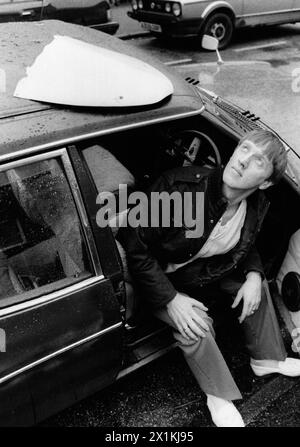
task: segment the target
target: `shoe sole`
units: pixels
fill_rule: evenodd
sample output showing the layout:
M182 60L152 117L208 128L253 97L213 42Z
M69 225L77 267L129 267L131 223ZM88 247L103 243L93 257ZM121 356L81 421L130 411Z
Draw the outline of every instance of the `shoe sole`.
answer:
M255 369L254 371L253 367L251 367L253 372L255 375L260 377L265 376L269 376L275 374L280 374L289 377L299 377L299 373L283 373L279 371L275 371L269 370L269 371L265 368L262 369L264 370Z

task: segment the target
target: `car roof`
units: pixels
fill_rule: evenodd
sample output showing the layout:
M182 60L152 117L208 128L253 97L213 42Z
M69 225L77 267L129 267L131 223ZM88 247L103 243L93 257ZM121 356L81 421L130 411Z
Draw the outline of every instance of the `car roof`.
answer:
M54 147L101 134L119 131L125 128L137 127L147 123L175 119L181 116L197 115L203 106L200 96L196 95L192 87L188 84L175 73L144 52L110 35L85 27L52 20L38 22L24 22L0 24L1 41L0 45L1 77L5 70L6 84L5 92L0 85L0 155L1 159L9 158L15 151L26 150L35 147ZM158 104L146 107L105 109L101 108L83 108L53 105L17 98L13 94L18 81L26 75L26 68L32 65L38 55L42 52L43 48L53 40L54 35L65 35L129 55L138 58L160 70L170 79L174 87L174 92L172 96Z

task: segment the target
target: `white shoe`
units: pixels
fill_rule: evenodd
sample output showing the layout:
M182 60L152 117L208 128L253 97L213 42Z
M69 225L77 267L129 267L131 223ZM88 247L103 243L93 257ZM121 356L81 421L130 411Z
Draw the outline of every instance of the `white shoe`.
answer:
M257 365L250 363L250 365L255 375L260 376L277 373L287 376L294 377L300 376L300 359L291 358L287 357L284 361L278 361L276 366L269 366Z
M224 400L222 406L218 408L215 407L213 400L208 395L207 401L207 405L214 423L218 427L245 427L245 425L241 415L232 402Z

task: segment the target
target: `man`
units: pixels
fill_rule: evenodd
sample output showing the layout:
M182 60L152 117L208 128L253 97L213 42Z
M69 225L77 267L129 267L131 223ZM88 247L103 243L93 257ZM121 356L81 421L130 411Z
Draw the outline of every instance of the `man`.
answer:
M204 230L198 237L191 237L191 228L170 226L123 228L119 229L118 238L126 251L130 270L140 291L140 296L145 298L152 308L155 315L175 328L174 334L195 377L207 397L207 404L215 425L222 427L231 426L245 426L242 417L231 401L242 398L214 338L212 320L208 315L212 286L220 301L226 291L233 299L232 309L241 306L239 321L245 334L246 344L251 357L250 364L255 374L260 376L272 373L279 373L291 376L300 376L300 360L287 358L274 310L270 297L259 256L254 246L254 242L268 208L268 202L263 191L281 178L285 170L287 161L285 147L270 131L252 131L241 140L224 169L207 169L194 166L173 169L162 175L148 192L179 192L182 196L188 191L192 193L193 216L199 204L196 200L197 193L202 193Z

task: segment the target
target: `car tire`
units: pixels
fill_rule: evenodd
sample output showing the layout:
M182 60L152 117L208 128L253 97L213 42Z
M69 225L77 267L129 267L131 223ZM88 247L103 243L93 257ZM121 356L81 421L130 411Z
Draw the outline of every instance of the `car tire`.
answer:
M211 35L215 37L219 40L219 49L224 49L230 42L232 38L234 27L233 22L231 18L228 14L222 12L213 14L207 18L201 31L201 38L205 34Z

